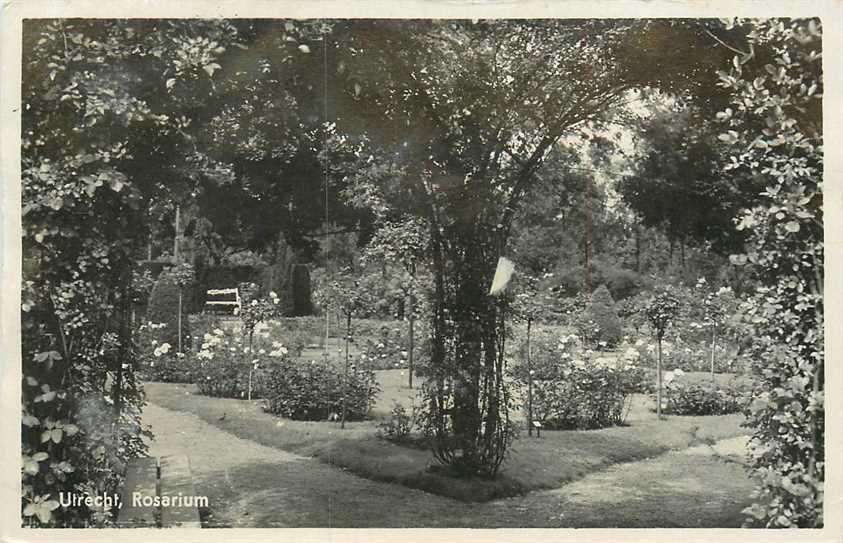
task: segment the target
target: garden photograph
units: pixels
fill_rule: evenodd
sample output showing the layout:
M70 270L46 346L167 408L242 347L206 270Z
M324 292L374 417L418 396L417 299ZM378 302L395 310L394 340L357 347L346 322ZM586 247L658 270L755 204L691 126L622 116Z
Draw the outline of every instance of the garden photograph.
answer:
M23 18L20 68L20 293L6 300L20 316L20 528L824 528L825 454L823 22L820 18L286 18L280 8L269 18Z

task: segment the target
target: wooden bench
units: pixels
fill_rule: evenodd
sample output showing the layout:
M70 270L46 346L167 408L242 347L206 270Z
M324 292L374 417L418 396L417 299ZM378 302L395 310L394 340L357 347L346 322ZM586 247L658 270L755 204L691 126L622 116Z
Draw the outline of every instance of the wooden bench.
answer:
M234 312L233 311L241 308L241 301L238 288L229 288L225 289L210 289L206 291L206 297L217 297L221 296L226 297L232 297L235 299L223 300L210 300L206 299L206 308L214 312L220 308L223 312L228 311Z
M133 459L128 465L126 477L120 497L121 506L117 521L118 527L161 527L165 528L180 527L197 528L201 527L198 505L174 505L162 506L160 502L179 497L196 497L196 493L187 457L181 455ZM139 499L135 501L136 494Z

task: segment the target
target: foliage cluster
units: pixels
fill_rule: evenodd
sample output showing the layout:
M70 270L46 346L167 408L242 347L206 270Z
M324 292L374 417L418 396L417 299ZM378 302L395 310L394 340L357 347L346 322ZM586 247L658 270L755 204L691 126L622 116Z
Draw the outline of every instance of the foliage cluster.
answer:
M22 475L21 509L26 526L72 526L101 525L110 521L112 511L58 507L58 493L112 494L121 480L128 460L145 453L139 416L144 396L134 374L135 355L132 338L132 281L139 251L149 238L149 205L152 199L177 197L197 157L183 107L189 95L192 112L196 96L208 89L219 57L236 41L232 26L226 21L175 22L165 25L143 20L79 20L35 19L24 22L22 70L22 146L23 282L22 311L24 383L22 441L25 468ZM168 85L156 85L164 73Z
M663 413L679 415L693 415L698 416L731 414L741 411L745 406L748 392L745 388L734 383L728 383L722 386L711 383L683 383L680 372L668 372L666 381L665 394L662 399L663 405Z
M290 351L281 341L265 339L258 333L258 341L250 343L240 332L227 333L221 329L216 329L204 335L201 350L192 357L193 379L200 393L209 396L235 398L260 398L265 396L266 375L270 367L280 364L287 364L290 360Z
M580 315L578 321L579 332L584 341L592 347L600 349L613 348L621 341L623 332L622 324L617 312L613 298L605 285L602 285L595 290L586 306L585 310Z
M725 130L719 137L731 154L725 169L729 175L760 194L736 221L736 228L748 237L743 253L731 256L733 264L744 266L759 284L754 295L743 309L746 321L753 326L754 339L748 354L759 383L747 410L748 422L754 433L750 441L753 471L761 482L756 503L746 510L750 522L779 527L820 527L823 523L825 458L824 439L824 333L823 274L824 232L823 217L822 24L819 19L771 19L758 22L736 21L729 27L748 30L746 41L728 69L718 72L719 84L730 93L730 105L716 115Z
M391 410L388 418L378 424L377 436L383 439L397 443L404 443L408 441L414 428L419 424L419 409L414 405L409 413L405 407L398 402L395 402Z
M512 369L513 377L522 390L522 397L526 397L528 370L532 372L532 389L533 417L549 429L591 429L623 424L630 407L631 395L646 388L647 370L638 363L637 353L625 353L619 360L608 362L594 358L591 352L578 349L576 337L543 332L538 334L531 342L531 371L523 361L523 354L527 348L521 343L522 362Z
M165 323L154 323L150 321L138 327L137 339L137 349L138 377L144 381L163 382L192 383L194 378L193 352L180 353L168 342L159 340L162 336L161 331L169 325Z
M375 401L379 389L374 372L370 370L352 367L346 376L341 369L331 364L312 361L291 362L273 365L266 375L264 394L267 412L296 420L311 420L315 421L338 420L343 408L343 399L345 395L346 420L361 420L366 417Z
M175 274L165 270L157 279L150 295L147 311L147 321L166 324L166 326L159 329L157 339L161 343L168 343L173 346L178 345L179 310L179 295L180 289ZM189 320L185 315L181 320L182 339L183 345L190 345L191 339L191 332ZM192 298L189 289L182 289L182 307L190 307Z

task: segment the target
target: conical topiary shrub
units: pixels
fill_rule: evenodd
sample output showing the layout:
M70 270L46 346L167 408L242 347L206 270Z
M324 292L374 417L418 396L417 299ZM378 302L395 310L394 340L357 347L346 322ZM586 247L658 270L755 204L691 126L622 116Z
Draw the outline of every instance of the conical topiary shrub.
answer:
M600 285L592 294L591 299L586 308L585 315L587 319L593 322L597 332L592 336L592 340L599 346L600 342L605 342L605 347L612 347L616 345L620 342L622 335L622 325L615 306L615 302L608 289L605 285Z
M313 310L310 275L308 266L304 264L296 264L292 266L290 276L290 296L292 300L292 316L305 316L313 314Z

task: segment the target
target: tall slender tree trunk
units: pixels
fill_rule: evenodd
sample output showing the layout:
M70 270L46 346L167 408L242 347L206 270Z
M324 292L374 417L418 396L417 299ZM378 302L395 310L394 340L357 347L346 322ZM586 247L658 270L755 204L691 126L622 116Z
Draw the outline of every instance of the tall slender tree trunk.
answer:
M414 336L415 308L416 302L413 289L415 288L416 265L413 261L410 266L410 275L412 282L409 294L409 342L408 365L408 388L413 389L414 358Z
M349 312L346 316L346 326L345 349L344 375L342 399L341 430L345 428L345 423L347 415L347 402L349 373L349 348L351 319L351 315Z
M640 273L641 269L641 229L640 225L636 225L635 230L635 252L636 272Z
M657 343L657 413L657 417L660 421L662 418L662 383L663 379L662 372L662 350L661 346L662 338L658 336Z
M252 392L252 378L254 366L253 359L253 337L254 329L250 329L249 334L248 348L249 354L249 361L248 359L249 367L248 379L247 396L247 400L251 402Z
M526 336L527 348L527 359L528 381L528 396L527 400L528 412L527 414L528 436L533 436L533 374L531 362L531 327L532 319L528 317L527 322L527 332Z
M590 176L586 176L585 212L585 229L584 250L585 254L584 285L586 295L589 295L591 291L591 260L592 238L592 222L591 199L592 181Z
M182 288L183 287L179 286L178 299L178 324L177 322L178 330L177 336L178 340L178 351L179 353L183 352L182 347Z
M408 364L408 371L409 375L408 388L413 389L414 357L414 324L415 320L413 298L411 295L411 301L409 317L409 341Z
M179 255L180 222L180 206L176 205L175 224L174 247L173 262L176 266L179 262L180 253Z
M674 252L675 241L671 236L669 239L669 264L673 264Z
M712 329L711 348L710 363L710 369L712 384L715 380L715 358L716 336L716 327L713 326Z

